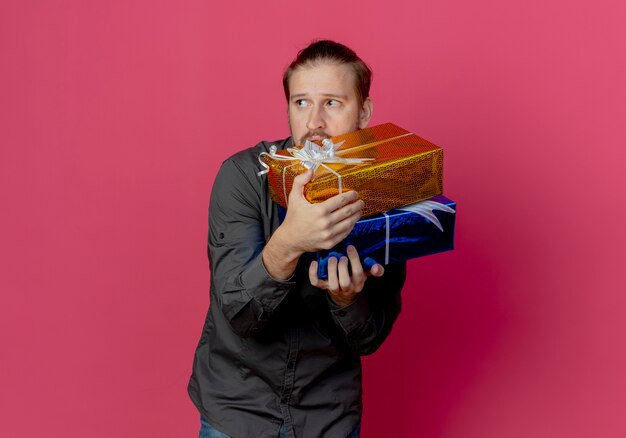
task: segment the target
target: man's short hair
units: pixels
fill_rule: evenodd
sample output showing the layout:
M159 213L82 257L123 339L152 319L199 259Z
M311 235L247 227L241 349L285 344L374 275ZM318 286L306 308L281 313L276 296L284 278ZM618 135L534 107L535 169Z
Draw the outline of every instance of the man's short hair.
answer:
M369 94L372 76L372 72L370 68L353 50L342 44L329 40L317 40L299 52L294 60L285 71L283 75L283 84L285 96L288 102L290 97L289 84L289 80L292 74L296 69L305 67L314 66L322 62L329 62L339 64L348 64L352 69L354 73L356 95L361 106Z

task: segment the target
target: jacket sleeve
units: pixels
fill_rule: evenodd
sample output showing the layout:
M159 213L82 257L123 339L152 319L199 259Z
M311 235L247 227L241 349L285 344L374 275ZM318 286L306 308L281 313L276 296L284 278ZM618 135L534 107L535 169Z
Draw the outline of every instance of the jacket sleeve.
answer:
M258 186L231 160L226 160L219 171L213 186L209 210L209 224L208 251L211 274L211 304L219 306L235 333L242 337L248 337L266 324L275 310L296 283L292 281L282 281L271 278L264 267L261 254L268 237L264 235L263 216L261 209L261 197Z
M373 354L380 346L390 333L393 325L401 310L401 292L406 276L406 262L385 266L385 274L381 277L368 277L364 288L353 303L344 307L336 306L328 296L333 319L351 350L355 353L361 355Z

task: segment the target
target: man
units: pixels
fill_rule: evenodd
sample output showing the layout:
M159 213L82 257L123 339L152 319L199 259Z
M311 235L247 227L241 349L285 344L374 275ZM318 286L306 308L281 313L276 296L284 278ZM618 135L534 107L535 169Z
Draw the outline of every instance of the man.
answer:
M355 248L349 246L348 257L328 260L328 280L317 278L317 264L305 254L332 247L347 236L360 216L364 204L355 191L345 192L318 204L310 204L303 195L303 187L312 177L311 171L296 177L289 197L286 218L279 224L277 205L269 198L266 177L257 177L259 154L276 145L279 149L342 134L366 127L371 117L373 108L369 93L371 73L366 64L349 48L331 41L317 41L301 51L286 71L283 78L291 137L278 142L263 142L224 161L214 183L209 212L209 255L211 274L210 306L195 357L189 392L202 417L201 437L274 437L306 438L359 436L361 413L361 356L375 351L388 335L400 311L400 293L405 277L405 265L373 266L369 272L364 271Z

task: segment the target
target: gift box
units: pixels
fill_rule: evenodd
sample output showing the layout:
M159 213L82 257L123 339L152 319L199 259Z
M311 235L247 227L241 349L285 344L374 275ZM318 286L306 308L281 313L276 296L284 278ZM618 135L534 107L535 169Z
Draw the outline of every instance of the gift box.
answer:
M310 168L314 169L313 179L305 186L304 194L309 203L321 202L343 191L356 190L365 203L363 218L368 216L439 195L443 189L443 149L391 123L387 123L324 140L323 142L305 142L304 146L278 151L273 147L268 154L264 152L259 156L259 161L264 168L259 174L267 174L271 198L282 207L287 208L287 201L295 177Z
M413 258L434 254L453 249L456 208L455 202L443 196L436 196L431 199L363 219L359 220L346 239L329 251L321 251L313 255L313 259L318 261L318 277L324 279L328 278L327 265L328 259L333 256L338 259L342 256L347 254L347 245L353 244L358 252L364 269L369 270L376 263L383 265L401 262Z

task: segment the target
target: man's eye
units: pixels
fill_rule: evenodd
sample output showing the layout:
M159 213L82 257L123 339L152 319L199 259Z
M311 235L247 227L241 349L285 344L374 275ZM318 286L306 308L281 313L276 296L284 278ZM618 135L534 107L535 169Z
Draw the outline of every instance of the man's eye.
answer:
M299 99L295 101L296 106L302 108L306 107L307 104L305 100L301 99Z
M332 99L328 101L328 105L332 107L336 107L340 105L340 102L334 99Z

